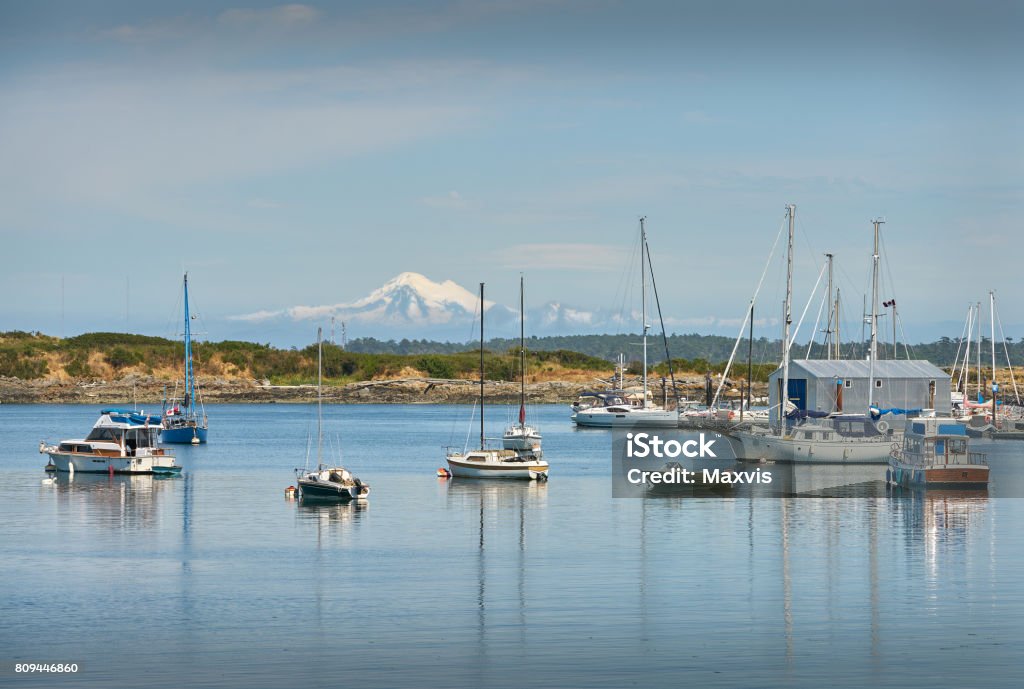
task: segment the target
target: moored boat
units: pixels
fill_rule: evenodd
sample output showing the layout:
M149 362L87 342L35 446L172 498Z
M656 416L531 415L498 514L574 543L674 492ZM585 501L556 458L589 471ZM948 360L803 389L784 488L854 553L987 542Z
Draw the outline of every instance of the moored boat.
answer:
M322 329L318 328L317 337L318 360L317 395L317 465L315 469L296 469L296 478L303 500L318 499L326 499L347 502L354 500L365 500L369 497L370 486L351 474L349 470L340 465L330 466L324 463L323 452L322 391Z
M171 400L169 404L165 401L161 424L160 442L170 444L206 444L208 431L208 421L204 409L201 414L196 404L200 393L196 380L193 360L191 326L188 295L188 276L186 272L183 282L184 306L184 380L181 400Z
M450 449L446 454L448 469L454 477L533 480L546 480L548 476L548 462L541 458L539 452L527 449L487 449L486 444L484 418L485 399L484 389L484 284L480 284L480 449L459 452Z
M989 468L985 454L969 451L969 439L964 426L951 417L907 419L902 444L892 449L886 476L887 483L908 488L986 488L989 480Z
M86 438L62 440L55 445L40 444L40 452L48 455L53 469L62 472L149 474L178 474L182 468L176 465L174 456L165 449L158 447L158 435L160 427L160 417L133 410L119 409L101 410L99 418Z
M640 218L641 325L642 331L642 388L636 396L626 391L608 391L582 394L573 406L572 422L578 426L610 428L623 427L677 427L679 423L679 411L665 409L653 403L648 386L648 333L650 326L647 321L647 272L649 267L647 239L645 227L645 218ZM666 359L671 367L671 359L668 355L666 343ZM651 277L653 288L653 271Z
M520 402L518 414L518 423L508 426L503 433L502 442L503 449L521 451L532 451L540 455L541 451L542 436L538 428L527 424L525 387L526 381L525 317L524 282L521 276L520 285L520 376L521 380L520 393Z

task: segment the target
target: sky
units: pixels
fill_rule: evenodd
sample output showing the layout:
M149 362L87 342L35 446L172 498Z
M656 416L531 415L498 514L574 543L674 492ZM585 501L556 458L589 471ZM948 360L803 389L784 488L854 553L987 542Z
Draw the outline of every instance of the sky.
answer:
M616 302L640 215L646 216L663 310L685 331L733 333L743 315L789 203L797 204L796 301L800 310L826 252L834 253L847 313L859 312L869 277L873 218L884 217L885 298L897 298L909 341L959 336L968 304L996 290L1006 335L1024 337L1024 301L1019 300L1024 167L1024 93L1021 86L1024 7L1018 2L829 2L538 0L276 4L235 2L0 2L0 290L0 330L36 330L56 334L113 329L172 335L182 272L186 271L212 340L230 337L231 315L357 300L404 270L474 288L486 280L490 298L514 305L521 272L527 276L531 298L595 310ZM760 313L778 313L780 274L774 267L767 277Z

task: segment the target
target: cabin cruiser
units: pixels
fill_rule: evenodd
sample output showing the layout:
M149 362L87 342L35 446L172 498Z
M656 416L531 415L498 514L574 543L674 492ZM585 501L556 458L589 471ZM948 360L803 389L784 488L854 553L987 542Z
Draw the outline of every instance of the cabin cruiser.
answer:
M892 450L886 475L887 483L908 488L986 488L989 480L989 468L984 453L969 452L969 440L965 426L953 418L911 418L906 422L902 445Z
M605 427L630 427L635 426L658 427L678 427L679 416L676 411L663 409L650 402L650 395L644 396L641 391L609 390L598 392L582 392L572 406L573 412L571 419L578 426Z
M58 445L49 445L44 441L40 443L40 452L49 455L50 464L47 468L62 472L149 474L174 474L180 472L181 467L176 465L174 456L165 449L158 447L158 436L161 426L161 416L148 415L135 410L117 409L101 410L100 417L86 438L62 440Z

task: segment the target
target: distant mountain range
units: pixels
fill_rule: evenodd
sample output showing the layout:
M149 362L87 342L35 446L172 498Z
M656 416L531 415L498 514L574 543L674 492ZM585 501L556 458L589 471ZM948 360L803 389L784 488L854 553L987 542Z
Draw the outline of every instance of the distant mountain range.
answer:
M345 321L351 333L381 338L428 338L438 340L464 341L470 336L479 308L477 295L452 281L436 282L419 273L405 272L391 279L365 297L352 302L315 306L296 306L276 311L262 311L229 317L238 326L258 326L262 334L274 333L303 320L325 324L333 317L338 324ZM634 331L639 329L639 314L622 314L603 309L587 310L552 301L525 312L530 334L541 335ZM519 320L518 310L490 301L485 301L485 312L488 323L496 329L507 329Z

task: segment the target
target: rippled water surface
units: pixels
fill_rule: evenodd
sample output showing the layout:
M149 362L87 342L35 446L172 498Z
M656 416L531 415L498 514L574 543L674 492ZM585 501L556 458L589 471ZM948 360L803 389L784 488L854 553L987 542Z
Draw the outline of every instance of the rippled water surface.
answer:
M295 466L303 466L312 416L304 405L228 405L211 407L210 445L177 448L181 478L61 475L56 486L41 486L45 457L35 451L39 441L83 436L96 419L96 407L0 405L0 619L0 686L221 687L621 687L1024 686L1024 500L993 497L1024 475L1024 442L974 443L993 454L993 491L987 496L952 494L890 499L611 498L609 437L604 430L573 430L565 406L536 409L553 475L548 484L437 480L446 444L465 444L471 408L450 406L351 406L326 408L326 428L352 470L373 486L368 505L306 505L284 499ZM28 678L9 671L12 662L78 662L78 675ZM495 407L488 431L498 435L508 411Z

